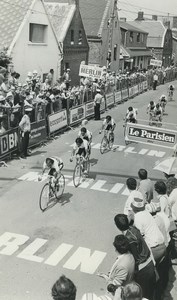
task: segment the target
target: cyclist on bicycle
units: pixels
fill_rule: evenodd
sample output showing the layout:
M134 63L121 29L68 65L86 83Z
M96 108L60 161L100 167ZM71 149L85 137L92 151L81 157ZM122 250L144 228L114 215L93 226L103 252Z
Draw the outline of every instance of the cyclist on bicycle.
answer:
M42 174L38 176L38 180L40 181L42 180L42 176L45 172L47 168L49 171L48 175L50 176L50 182L52 190L54 190L55 185L60 176L62 170L64 166L62 159L58 157L53 157L55 156L51 157L46 158L46 159L43 164Z
M114 140L114 133L113 133L116 126L116 124L113 118L109 115L107 115L102 124L102 127L100 131L99 130L100 135L103 130L105 131L105 134L109 134L107 133L110 132L112 136L112 143Z
M163 114L165 111L165 107L167 103L167 99L165 95L161 95L160 99L159 100L160 105L162 109Z
M157 122L162 122L162 116L163 112L162 114L162 109L159 103L157 105L156 103L155 112L155 118Z
M170 84L168 88L168 95L170 99L171 97L172 99L173 95L175 89L174 85Z
M91 146L92 138L92 134L89 130L84 127L82 127L78 134L78 138L79 137L82 139L84 139L88 141L88 144L89 150L91 153Z
M128 107L125 118L125 122L127 123L128 122L133 123L137 123L137 109L136 109L132 107Z
M86 174L87 172L85 164L86 159L87 159L89 154L88 149L88 141L85 139L83 139L79 137L77 138L76 138L73 148L73 150L71 154L70 162L74 161L73 160L74 155L76 155L76 158L82 157L83 159L83 165L84 173Z

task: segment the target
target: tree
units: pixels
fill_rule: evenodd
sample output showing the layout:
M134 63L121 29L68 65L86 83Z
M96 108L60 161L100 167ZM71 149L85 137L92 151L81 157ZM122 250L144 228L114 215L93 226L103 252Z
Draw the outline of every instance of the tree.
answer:
M8 48L4 47L1 51L0 49L0 68L2 67L7 69L8 67L8 63L9 65L12 61L12 57L10 55L9 56L7 52Z

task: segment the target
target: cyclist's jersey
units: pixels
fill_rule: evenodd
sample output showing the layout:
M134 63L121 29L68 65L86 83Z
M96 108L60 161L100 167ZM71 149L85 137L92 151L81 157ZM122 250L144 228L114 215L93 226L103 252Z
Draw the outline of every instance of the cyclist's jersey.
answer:
M166 96L161 96L160 98L160 102L167 102Z
M79 137L88 141L89 142L91 140L92 136L91 132L88 130L87 130L84 136L81 134L81 131L79 131L78 136Z
M52 166L49 168L46 163L46 161L44 161L43 165L43 169L47 169L52 170L58 172L60 171L63 166L63 162L61 158L55 157L49 157L53 162Z
M104 130L112 130L113 128L113 126L114 128L116 124L113 118L111 118L111 119L108 123L106 119L103 121Z
M132 111L130 111L127 109L126 117L126 121L135 123L136 122L137 112L137 111L134 107Z
M155 101L153 105L152 106L149 102L147 109L151 112L153 112L154 111L156 106Z
M75 142L73 148L76 152L76 156L77 154L80 155L81 155L85 157L88 152L88 141L85 139L83 139L83 142L80 146L79 148Z
M159 108L155 108L155 114L156 116L160 116L162 113L162 108L160 106Z

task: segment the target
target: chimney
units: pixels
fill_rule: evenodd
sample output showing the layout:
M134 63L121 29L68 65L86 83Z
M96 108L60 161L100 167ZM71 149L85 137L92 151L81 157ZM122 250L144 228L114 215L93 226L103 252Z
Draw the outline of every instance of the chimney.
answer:
M122 22L126 22L126 18L124 17L120 17L120 21Z
M173 19L173 28L177 28L177 16L174 16Z
M152 20L157 21L158 18L157 15L152 15Z
M137 18L134 20L140 21L144 20L144 12L143 11L139 11L138 14L138 18Z

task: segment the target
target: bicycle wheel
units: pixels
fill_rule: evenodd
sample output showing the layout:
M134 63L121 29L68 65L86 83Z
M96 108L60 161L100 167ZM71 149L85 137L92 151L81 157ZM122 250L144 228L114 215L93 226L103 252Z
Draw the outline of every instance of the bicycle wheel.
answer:
M73 174L73 182L75 187L78 187L81 182L82 171L81 170L81 166L80 164L76 164Z
M50 200L49 193L50 192L49 189L49 183L46 183L43 187L40 194L39 205L40 209L43 211L45 211L48 206L49 200Z
M63 174L61 174L56 184L55 189L55 195L58 200L63 194L65 187L65 178Z
M89 158L88 158L85 163L85 168L87 172L88 175L90 171L90 163Z
M106 137L103 137L100 145L100 150L101 154L103 154L107 148L108 146L108 141Z
M109 149L111 150L113 146L114 140L114 135L115 134L111 133L109 135Z

